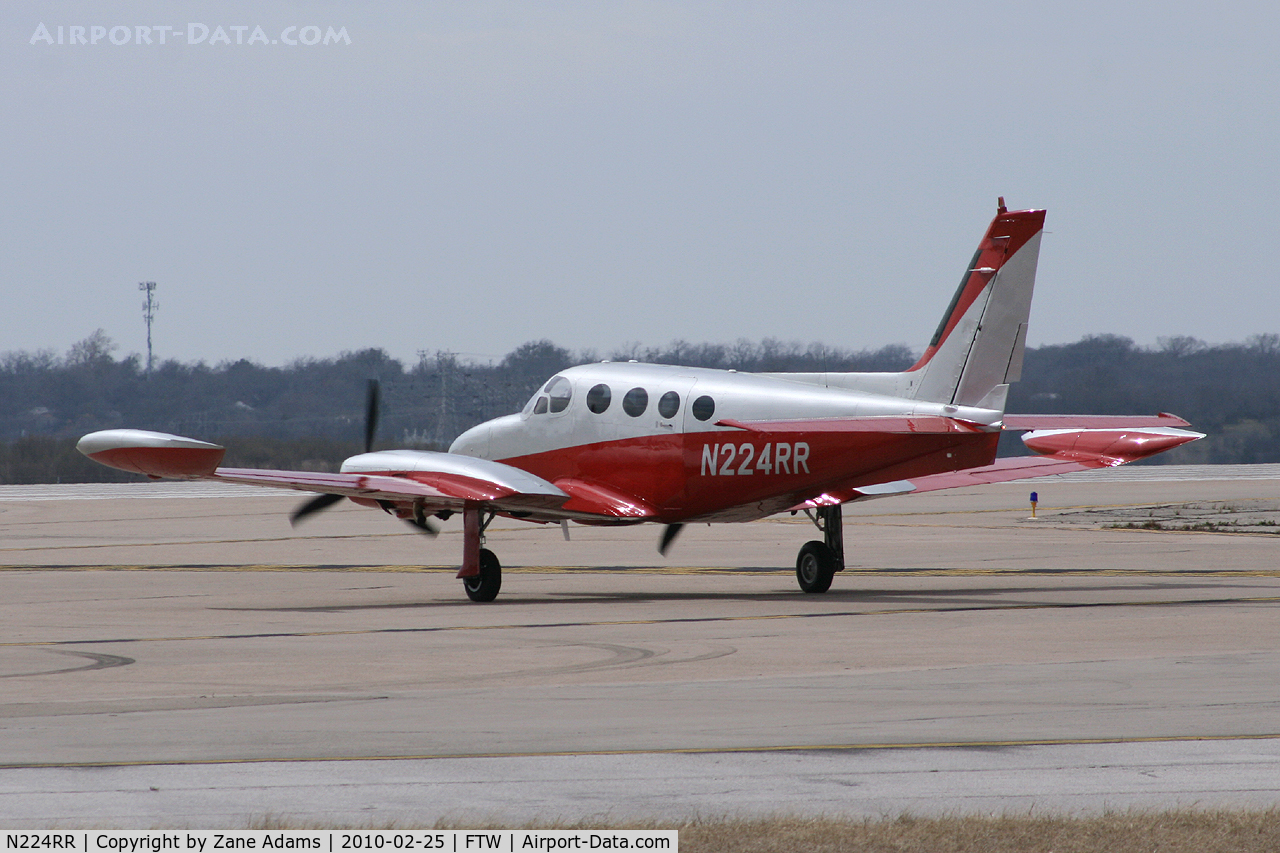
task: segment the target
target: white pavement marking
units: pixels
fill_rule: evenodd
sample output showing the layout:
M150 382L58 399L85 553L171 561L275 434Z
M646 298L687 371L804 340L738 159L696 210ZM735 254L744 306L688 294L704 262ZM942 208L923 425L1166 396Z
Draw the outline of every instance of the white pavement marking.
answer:
M868 817L948 814L1098 813L1109 810L1192 807L1269 808L1280 802L1280 739L1037 746L862 749L769 753L634 754L195 765L15 769L0 771L0 828L104 827L141 828L183 826L243 828L256 819L272 818L302 825L432 825L437 819L476 822L675 820L714 816L756 817L774 815Z

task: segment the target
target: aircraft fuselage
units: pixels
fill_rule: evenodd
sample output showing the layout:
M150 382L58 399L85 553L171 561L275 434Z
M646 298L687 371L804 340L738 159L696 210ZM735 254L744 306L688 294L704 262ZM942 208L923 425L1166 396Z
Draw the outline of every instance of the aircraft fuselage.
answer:
M449 452L503 462L559 485L569 479L577 492L594 488L601 497L614 500L635 521L750 520L790 508L819 490L857 487L861 474L883 483L887 470L897 479L988 464L994 458L1000 412L955 406L828 387L819 383L729 371L634 363L600 363L566 369L544 384L520 413L488 421L461 434ZM952 418L990 427L921 434L911 432L913 419ZM853 433L838 427L850 418L883 418L888 431ZM563 509L574 512L572 499Z

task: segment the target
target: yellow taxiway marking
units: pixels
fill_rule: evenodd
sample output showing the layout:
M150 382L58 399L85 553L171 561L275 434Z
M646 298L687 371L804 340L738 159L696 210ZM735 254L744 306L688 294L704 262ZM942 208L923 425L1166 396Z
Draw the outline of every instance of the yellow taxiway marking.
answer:
M837 751L846 752L900 750L1006 748L1060 746L1114 745L1152 743L1179 743L1280 740L1280 733L1256 733L1252 734L1123 736L1116 737L1045 738L1010 740L818 744L795 744L730 747L686 747L606 750L525 751L470 753L323 756L307 757L259 757L153 760L127 760L84 762L42 762L0 763L0 769L73 768L162 766L192 766L238 764L379 761L412 761L511 758L537 758L654 755L700 755Z

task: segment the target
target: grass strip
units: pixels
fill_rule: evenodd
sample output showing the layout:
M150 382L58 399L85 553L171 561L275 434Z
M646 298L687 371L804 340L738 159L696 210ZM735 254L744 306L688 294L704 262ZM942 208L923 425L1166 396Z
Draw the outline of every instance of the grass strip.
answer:
M594 820L506 824L441 821L430 827L398 823L339 828L368 829L677 829L681 853L928 853L1198 853L1273 853L1280 850L1280 806L1261 810L1233 809L1118 810L1094 814L956 815L932 817L910 815L876 818L805 817L702 817L684 821L640 821ZM275 829L336 828L291 822L286 818L271 816L252 820L246 829Z

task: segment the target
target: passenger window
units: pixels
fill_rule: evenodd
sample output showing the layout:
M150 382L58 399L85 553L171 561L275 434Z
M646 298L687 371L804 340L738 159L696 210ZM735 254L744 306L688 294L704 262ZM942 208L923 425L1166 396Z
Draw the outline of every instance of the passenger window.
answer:
M592 413L601 414L607 410L611 401L611 391L608 385L602 384L597 384L588 391L586 398L586 403L588 408Z
M644 388L636 387L627 392L623 400L623 409L630 417L637 417L644 413L647 407L648 399L647 393Z
M563 376L557 376L548 382L545 389L549 396L549 404L551 413L559 413L565 411L571 401L572 391L572 383Z
M533 414L538 415L546 413L548 410L548 399L545 395L538 398L538 399L533 410Z
M660 398L658 405L658 410L661 417L665 419L672 419L678 413L680 402L680 397L678 393L673 391L669 391Z
M690 408L695 418L701 421L707 421L713 416L715 409L715 402L710 396L704 395L695 400Z

